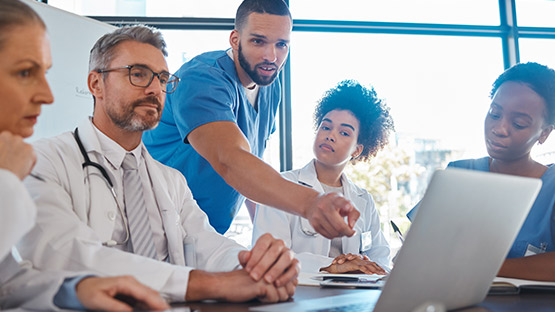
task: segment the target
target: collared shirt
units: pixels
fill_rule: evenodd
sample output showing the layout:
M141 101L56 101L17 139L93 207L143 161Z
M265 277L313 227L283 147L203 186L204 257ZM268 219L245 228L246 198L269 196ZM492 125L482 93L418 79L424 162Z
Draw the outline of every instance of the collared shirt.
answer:
M157 253L157 260L167 261L168 257L167 241L158 205L155 199L150 177L148 172L143 154L145 148L142 142L132 151L127 151L117 143L108 137L92 124L100 143L105 159L110 165L106 169L111 171L115 177L114 186L116 194L123 194L123 169L121 165L126 154L129 152L133 154L138 163L139 174L143 185L144 193L143 193L150 225L153 233L153 238ZM124 226L124 222L123 217L118 208L112 239L118 242L122 242L126 239L127 232ZM116 248L126 251L131 251L131 247L129 243L127 244L113 246ZM125 210L124 200L123 196L117 196L118 204Z

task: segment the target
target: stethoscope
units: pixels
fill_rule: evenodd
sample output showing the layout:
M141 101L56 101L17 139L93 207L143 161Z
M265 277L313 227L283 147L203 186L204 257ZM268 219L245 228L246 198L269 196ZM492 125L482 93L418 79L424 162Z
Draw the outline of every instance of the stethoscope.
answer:
M109 240L101 244L105 246L112 247L118 245L124 245L129 241L130 235L127 216L118 202L117 197L113 183L106 170L103 166L98 163L91 161L83 145L78 133L78 128L76 128L73 133L74 138L77 143L81 153L84 157L84 161L81 167L85 170L87 166L91 166L98 169L105 180L110 190L119 211L120 211L123 221L124 227L126 231L126 238L122 242L118 242L115 240ZM90 179L89 176L87 169L87 179ZM90 205L90 199L89 197L89 207ZM90 187L90 180L89 181L89 189Z
M300 227L301 232L307 236L313 237L318 235L318 233L305 228L303 224L303 218L300 216L298 216L299 227ZM301 181L298 181L299 184L312 188L313 188L312 185L310 185Z
M299 216L298 215L299 220L298 220L301 231L301 232L307 236L313 237L318 235L318 233L307 229L306 230L303 224L303 218Z

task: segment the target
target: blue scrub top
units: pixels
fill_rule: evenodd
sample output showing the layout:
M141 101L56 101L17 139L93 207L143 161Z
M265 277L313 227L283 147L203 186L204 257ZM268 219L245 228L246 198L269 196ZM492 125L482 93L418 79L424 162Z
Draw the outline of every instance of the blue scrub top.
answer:
M207 213L211 225L221 234L226 232L238 210L244 201L244 197L227 184L204 158L195 151L187 141L187 135L198 126L215 121L231 121L236 123L249 142L252 154L258 157L262 157L269 136L275 131L275 118L281 99L281 90L278 78L268 86L260 87L257 101L258 113L248 101L242 85L238 77L233 60L222 50L201 54L183 65L175 74L181 79L175 92L167 95L161 121L158 127L143 134L143 141L150 154L159 161L180 171L185 177L194 197L201 209Z
M551 251L555 251L555 216L554 212L555 198L555 166L550 165L541 178L542 182L542 187L519 233L508 254L507 258L524 257L529 244L547 252ZM466 169L489 172L489 157L485 157L478 159L473 159L461 160L449 163L448 167L452 167ZM415 206L406 216L412 221L418 206Z

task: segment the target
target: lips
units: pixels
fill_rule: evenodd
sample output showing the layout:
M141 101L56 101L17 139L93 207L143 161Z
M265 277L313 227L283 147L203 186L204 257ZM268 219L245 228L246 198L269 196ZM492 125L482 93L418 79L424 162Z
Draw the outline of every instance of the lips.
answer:
M271 75L277 70L277 66L276 66L273 64L261 64L256 66L256 68L263 74L267 75Z
M144 106L148 107L155 108L158 113L162 110L161 104L157 97L148 97L134 102L132 106L135 107Z
M325 150L332 151L330 152L335 152L335 151L332 146L328 145L330 144L322 143L324 144L320 144L319 148Z
M158 111L160 111L160 106L156 104L150 103L142 103L136 106L139 107L147 107L155 109Z
M497 148L503 149L507 148L507 146L495 141L493 141L489 139L487 141L490 146Z
M39 114L35 114L37 115L33 115L25 116L24 118L29 121L33 123L34 124L36 123L38 118Z

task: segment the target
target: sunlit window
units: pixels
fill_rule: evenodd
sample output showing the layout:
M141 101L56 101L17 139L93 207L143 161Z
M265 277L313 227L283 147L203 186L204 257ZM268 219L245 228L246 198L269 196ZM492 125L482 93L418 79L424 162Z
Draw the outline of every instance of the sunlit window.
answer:
M294 168L300 168L313 158L312 147L314 128L311 120L315 103L325 91L344 79L355 79L364 84L374 86L378 96L384 99L391 109L396 129L396 135L391 141L391 148L379 154L378 160L371 162L369 166L359 165L357 177L352 177L355 183L371 186L365 179L382 179L387 176L387 188L381 185L369 190L376 198L384 198L378 205L384 223L393 218L403 229L409 226L404 214L420 197L427 183L428 176L436 169L445 167L448 161L463 158L485 156L483 133L483 121L489 105L489 91L494 80L503 70L500 39L494 38L479 38L428 36L295 33L292 38L291 53L292 79L292 103ZM396 163L393 174L379 165L385 162L384 156L395 157L406 155L405 161ZM387 193L400 191L408 195L393 201ZM405 165L412 165L415 173L407 179Z
M555 1L543 0L516 0L515 4L517 12L517 24L520 26L549 27L555 27Z
M97 16L138 16L161 17L208 17L231 18L235 18L235 12L242 0L204 0L200 1L196 0L103 0L99 1L95 0L49 0L48 3L59 8L82 15Z
M404 0L344 0L340 1L334 0L289 0L292 15L296 19L363 21L391 22L458 24L489 25L499 25L498 0L422 0L418 1Z
M479 27L467 27L464 36L446 36L432 35L341 33L331 26L321 32L294 31L291 39L291 104L293 169L300 168L313 158L312 143L314 132L312 117L315 102L330 88L345 79L354 79L366 85L371 85L390 107L396 129L390 140L391 144L369 163L347 168L347 172L356 183L368 189L373 194L382 218L382 227L394 245L398 243L388 224L388 220L394 220L404 232L408 227L408 220L403 216L421 197L432 172L454 159L482 157L486 155L483 136L483 122L490 102L489 95L492 83L503 70L502 33L471 33ZM488 31L500 25L499 0L494 0L288 0L294 20L333 21L337 23L357 21L375 22L470 25L487 26ZM49 4L80 15L156 17L194 17L233 18L241 0L48 0ZM183 30L163 30L169 51L168 66L173 73L185 62L202 52L229 48L229 31ZM517 24L522 27L555 27L555 1L539 0L516 0ZM555 40L534 38L529 33L519 38L520 58L522 62L535 61L555 68ZM242 210L227 235L248 246L252 227L246 210ZM534 148L533 153L542 163L555 163L555 139L551 138L544 144ZM276 169L280 168L279 149L279 133L275 132L270 141L264 159Z

